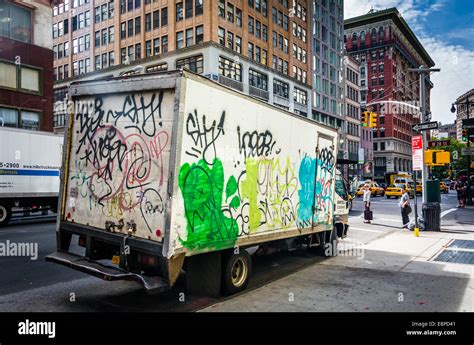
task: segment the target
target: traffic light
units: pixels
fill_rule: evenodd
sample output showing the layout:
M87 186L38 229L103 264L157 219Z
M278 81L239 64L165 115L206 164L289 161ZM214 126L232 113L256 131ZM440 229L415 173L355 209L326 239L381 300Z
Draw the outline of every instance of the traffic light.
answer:
M377 114L373 112L370 112L369 119L369 126L370 128L374 128L377 127Z
M364 127L368 127L369 113L370 112L365 111L363 112L362 113L362 119L361 126Z
M468 131L467 129L463 129L462 132L462 140L463 142L467 142L468 140Z

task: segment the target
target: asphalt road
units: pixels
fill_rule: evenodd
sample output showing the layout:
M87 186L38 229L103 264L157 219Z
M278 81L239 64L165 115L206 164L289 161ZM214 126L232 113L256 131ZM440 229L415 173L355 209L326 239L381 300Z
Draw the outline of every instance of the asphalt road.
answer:
M24 222L19 221L0 230L0 241L27 242L38 243L39 254L37 260L31 260L27 257L0 257L0 311L185 311L198 310L216 302L216 299L184 295L184 303L182 298L185 291L184 279L180 278L172 290L159 295L147 296L137 284L130 282L106 282L62 266L44 261L44 256L56 250L55 233L55 222L44 220L29 220ZM361 226L360 219L363 209L361 198L356 199L350 216L355 225L350 231L350 239L367 243L400 229L401 225L401 215L396 200L383 197L372 198L374 217L373 224ZM325 259L312 255L303 249L290 252L281 252L264 256L254 257L254 273L248 290L252 290L288 275L294 272L319 263ZM458 215L452 210L456 205L456 195L452 194L442 195L442 211L449 211L442 220L455 227L458 222L473 221L469 219L457 219Z

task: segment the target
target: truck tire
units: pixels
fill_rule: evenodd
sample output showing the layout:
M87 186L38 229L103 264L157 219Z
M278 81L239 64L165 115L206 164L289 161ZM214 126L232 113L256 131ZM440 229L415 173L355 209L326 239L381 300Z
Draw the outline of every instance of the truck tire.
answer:
M252 271L252 264L250 255L245 249L241 249L237 254L232 250L222 255L222 287L225 293L230 295L245 290L249 283Z
M11 206L5 203L0 203L0 227L3 226L7 225L11 218L12 211L11 210Z
M318 255L319 256L328 257L337 256L337 248L334 250L328 251L325 245L330 243L332 245L335 243L337 247L337 244L338 240L336 227L334 227L333 230L330 230L322 232L317 233L318 238L319 236L320 245L316 247L309 247L310 251ZM332 246L331 249L335 249Z

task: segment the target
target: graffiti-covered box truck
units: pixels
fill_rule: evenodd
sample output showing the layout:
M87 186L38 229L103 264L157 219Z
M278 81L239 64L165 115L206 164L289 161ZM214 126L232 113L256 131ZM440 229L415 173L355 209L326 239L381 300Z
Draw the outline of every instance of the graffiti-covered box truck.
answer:
M60 174L63 140L63 136L45 132L3 127L4 119L0 115L0 227L7 225L14 213L20 213L51 210L55 211L58 205L58 198L60 183Z
M251 257L246 248L263 245L323 247L347 232L347 222L335 221L336 197L336 163L337 131L247 96L197 75L182 71L123 78L78 82L71 85L69 92L75 111L69 118L60 201L61 206L57 232L57 252L48 255L46 259L107 280L133 280L141 283L148 292L158 292L172 287L181 271L185 272L187 291L218 296L221 288L227 293L236 293L247 286L251 273ZM77 254L69 250L72 237L76 239L84 252Z

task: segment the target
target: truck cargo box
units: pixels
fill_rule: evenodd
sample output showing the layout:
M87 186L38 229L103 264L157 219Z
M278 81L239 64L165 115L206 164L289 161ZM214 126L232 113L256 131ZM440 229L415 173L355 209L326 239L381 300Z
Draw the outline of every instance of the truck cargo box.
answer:
M334 209L335 156L337 151L337 131L217 84L197 75L181 71L159 74L75 83L69 88L75 111L69 118L67 147L65 151L65 171L62 188L60 222L58 226L58 253L48 259L103 277L104 272L88 266L91 260L108 258L97 254L102 242L115 244L119 250L116 255L108 254L122 270L120 277L109 274L107 279L134 279L146 285L138 268L142 252L158 254L162 269L158 272L168 285L172 285L184 257L332 230ZM86 249L85 256L78 258L67 256L68 241L73 233L82 236ZM123 252L126 244L131 251Z

